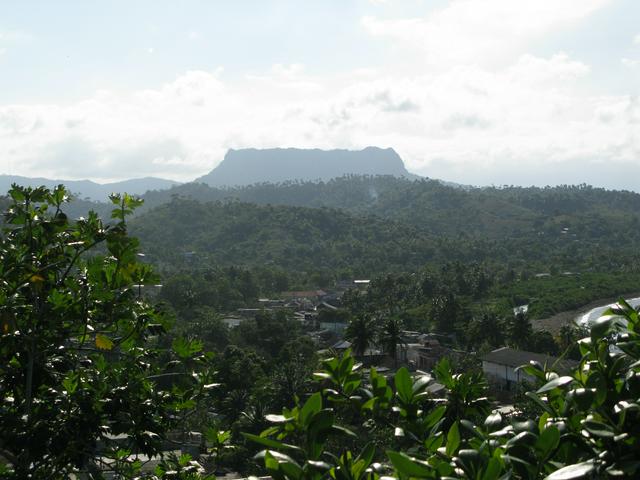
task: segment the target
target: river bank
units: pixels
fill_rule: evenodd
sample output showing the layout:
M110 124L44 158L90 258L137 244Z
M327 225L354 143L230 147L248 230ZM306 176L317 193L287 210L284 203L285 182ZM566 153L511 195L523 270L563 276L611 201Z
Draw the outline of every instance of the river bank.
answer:
M621 297L630 298L640 297L640 292L636 291L634 292L622 294L614 297L599 299L595 300L576 309L564 311L547 318L531 320L532 327L536 330L546 330L555 335L559 333L562 326L567 325L574 326L577 318L582 316L595 308L614 303Z

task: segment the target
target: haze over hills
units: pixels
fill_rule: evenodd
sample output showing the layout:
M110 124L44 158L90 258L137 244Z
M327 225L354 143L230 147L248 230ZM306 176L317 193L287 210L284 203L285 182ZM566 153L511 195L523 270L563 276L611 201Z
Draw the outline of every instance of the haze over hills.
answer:
M37 187L42 185L51 188L59 184L64 184L70 191L81 199L87 198L93 201L107 202L108 195L114 192L125 192L136 195L141 195L147 191L167 189L180 183L174 181L153 177L148 177L132 179L116 182L102 184L87 180L59 180L36 177L37 178L9 175L0 175L0 192L5 193L8 191L13 183L25 186Z
M324 181L350 174L380 176L387 175L410 179L422 178L407 171L401 158L392 148L384 149L370 146L360 151L283 148L229 150L220 164L209 173L194 180L194 183L203 183L215 187L231 187L244 186L260 183L275 183L300 180L307 181ZM13 183L28 186L37 186L44 185L50 188L63 182L78 198L104 202L111 192L125 192L137 195L141 195L148 191L164 190L180 185L180 182L154 177L138 178L103 184L87 180L62 180L37 177L29 177L0 174L0 192L5 193Z
M348 242L376 238L382 232L395 232L398 240L406 233L407 244L399 250L423 251L433 238L446 238L450 247L453 240L471 242L478 258L496 258L493 245L515 242L518 246L513 252L499 254L533 262L547 256L545 249L562 250L567 270L584 256L575 253L588 245L600 253L609 248L632 251L640 241L637 227L640 223L640 193L610 191L584 186L568 186L543 188L529 187L459 189L428 180L413 181L389 176L346 176L326 182L293 182L277 184L260 184L232 189L214 188L201 184L188 184L163 192L153 192L145 196L145 206L133 223L133 230L147 245L158 244L157 253L177 255L186 250L215 252L219 261L229 261L231 253L237 254L235 261L263 258L255 253L271 242L282 247L290 234L292 249L310 249L310 253L299 256L320 263L337 254L313 248L322 239L340 241ZM420 247L408 247L410 238L418 239L423 235L426 242ZM355 224L367 226L366 234L350 231ZM289 262L291 256L283 253L276 262ZM345 248L354 259L360 249ZM460 248L454 256L460 258L465 248ZM254 243L249 250L245 249L250 239ZM297 238L292 232L302 232Z
M276 183L291 180L327 180L349 174L364 175L389 175L408 178L419 178L407 171L401 158L392 148L384 149L370 146L358 151L336 149L332 150L286 148L229 150L220 164L208 174L195 180L213 186L241 186L264 182Z

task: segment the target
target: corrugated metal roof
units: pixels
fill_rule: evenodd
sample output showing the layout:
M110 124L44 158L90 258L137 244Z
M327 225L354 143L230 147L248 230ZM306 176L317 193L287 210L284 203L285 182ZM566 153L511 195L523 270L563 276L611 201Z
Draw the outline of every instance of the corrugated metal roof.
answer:
M524 365L528 365L531 361L537 362L544 366L546 364L549 369L554 364L556 369L566 371L570 370L577 365L577 362L539 353L518 350L507 347L502 347L482 356L480 360L501 365L505 365L511 367L516 367Z

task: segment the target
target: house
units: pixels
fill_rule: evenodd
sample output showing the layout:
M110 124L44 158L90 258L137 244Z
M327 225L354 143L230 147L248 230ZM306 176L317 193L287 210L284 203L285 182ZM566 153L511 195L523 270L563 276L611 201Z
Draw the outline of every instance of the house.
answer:
M370 283L370 279L343 279L337 281L335 285L336 289L344 290L356 287L360 288L364 288L368 287Z
M283 292L282 296L289 299L296 300L306 299L310 300L317 301L328 294L323 290L311 290L309 291L297 291Z
M352 343L346 340L341 340L331 346L332 349L341 354L348 349L352 348Z
M246 318L242 318L234 317L228 316L230 317L226 317L222 318L222 322L229 328L234 328L239 326Z
M317 311L321 310L325 310L334 311L338 310L338 307L329 303L325 301L321 301L315 308Z
M454 350L441 344L441 343L435 335L429 334L420 336L420 343L408 344L407 359L413 365L422 370L431 370L442 358L446 357L458 360L465 355L465 353Z
M562 373L567 373L575 366L577 362L563 359L544 354L518 350L507 347L503 347L492 351L481 357L483 372L488 381L499 390L512 390L515 385L524 381L534 383L536 379L517 368L532 362L536 362L543 366L547 365L549 367L554 366L554 369Z
M258 302L261 308L284 308L285 304L285 300L280 299L259 298Z
M385 356L383 352L378 348L372 347L368 347L361 356L357 356L358 360L362 361L363 364L367 367L380 364L379 363L383 360ZM352 343L346 340L341 340L331 346L331 349L337 353L337 354L341 355L348 349L352 348Z

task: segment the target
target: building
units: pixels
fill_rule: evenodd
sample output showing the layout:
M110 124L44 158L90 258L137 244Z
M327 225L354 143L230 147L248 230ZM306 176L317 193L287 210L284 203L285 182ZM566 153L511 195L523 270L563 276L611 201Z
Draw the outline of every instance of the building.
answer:
M411 343L407 342L406 347L406 356L405 360L410 366L427 371L432 370L439 361L446 357L456 361L462 359L467 353L458 351L444 345L439 341L446 339L446 336L431 334L420 334L416 337L412 335L411 339Z
M328 294L326 291L318 289L320 290L300 291L295 291L283 292L282 295L285 298L293 300L300 300L305 299L315 301L319 301Z
M497 389L510 391L514 388L516 384L523 382L535 383L536 379L517 368L524 365L528 365L532 362L536 362L543 366L552 367L556 370L562 373L567 373L576 366L576 362L569 360L561 359L549 355L518 350L507 347L502 347L491 352L481 357L484 375L492 386Z
M246 318L238 317L234 317L228 316L230 317L226 317L222 318L222 322L229 328L234 328L239 326L242 322L246 320Z

